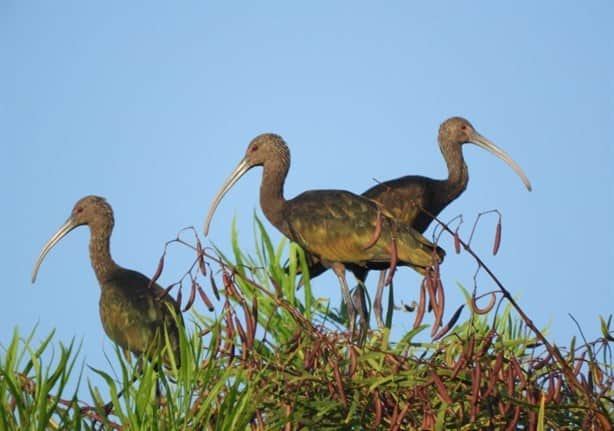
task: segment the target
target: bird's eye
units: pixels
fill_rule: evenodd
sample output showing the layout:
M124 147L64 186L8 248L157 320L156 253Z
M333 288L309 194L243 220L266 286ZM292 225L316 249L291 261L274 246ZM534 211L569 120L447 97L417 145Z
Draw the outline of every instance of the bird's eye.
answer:
M79 214L83 212L83 207L79 207L76 209L76 213Z
M250 152L254 152L258 150L258 145L254 145L250 148Z

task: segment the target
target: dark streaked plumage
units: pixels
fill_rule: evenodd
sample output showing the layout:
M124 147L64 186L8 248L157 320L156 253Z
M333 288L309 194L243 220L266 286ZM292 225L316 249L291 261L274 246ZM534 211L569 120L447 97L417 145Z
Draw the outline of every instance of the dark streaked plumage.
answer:
M438 141L440 149L448 168L448 178L439 180L422 176L410 175L383 182L376 185L364 192L363 196L376 201L389 211L397 221L412 226L416 231L423 233L437 215L466 189L469 180L468 169L463 157L462 146L467 143L472 143L490 152L503 160L518 174L528 190L531 191L531 184L521 168L502 150L490 141L478 133L468 120L460 117L452 117L443 122L439 128ZM381 315L381 298L383 285L381 278L374 304L378 325L383 326ZM312 278L326 270L323 266L316 262L310 267L310 274Z
M368 268L387 268L393 258L393 237L395 237L399 264L409 266L421 272L443 258L445 252L430 242L408 225L399 225L373 201L343 190L314 190L305 192L287 201L283 195L283 188L290 164L290 153L282 138L274 134L264 134L255 138L249 145L244 157L221 188L210 208L204 228L206 234L215 209L225 194L242 175L254 166L263 166L263 177L260 190L260 204L267 219L286 236L299 244L307 251L320 259L326 267L332 267L339 279L353 330L354 310L343 272L346 267L359 275ZM371 246L379 224L382 232ZM362 324L366 325L366 318L361 311Z
M99 307L100 317L105 331L109 338L123 348L139 355L144 353L151 357L165 345L165 332L167 332L175 359L179 364L179 336L174 313L181 322L180 306L168 295L160 299L164 292L163 288L154 283L149 289L150 279L138 272L123 268L116 264L110 254L110 238L114 224L113 210L104 198L96 196L86 196L76 203L69 218L58 230L45 245L33 269L32 282L35 282L39 267L49 250L72 230L81 225L89 226L91 235L89 245L90 260L101 289ZM169 357L165 354L165 363Z

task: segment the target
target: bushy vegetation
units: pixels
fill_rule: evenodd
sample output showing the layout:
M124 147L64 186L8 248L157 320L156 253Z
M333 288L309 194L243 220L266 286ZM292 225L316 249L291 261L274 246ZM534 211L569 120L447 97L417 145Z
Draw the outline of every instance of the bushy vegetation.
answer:
M301 248L284 240L274 247L260 222L256 219L257 247L252 255L243 252L233 230L231 257L202 247L196 236L193 241L174 240L195 250L196 257L180 284L190 284L190 296L183 299L192 321L181 337L181 367L158 368L150 361L132 360L117 350L118 371L74 367L80 350L71 342L66 345L53 340L53 332L39 346L33 346L33 333L23 338L16 329L12 341L0 352L0 429L77 430L243 430L351 429L356 430L517 430L611 430L614 404L611 319L601 319L603 336L596 340L571 341L565 349L551 345L504 294L502 305L487 313L475 306L475 298L465 291L470 317L449 327L435 328L439 339L420 343L429 327L419 323L399 340L391 341L389 331L370 331L363 346L351 341L345 328L346 313L332 309L326 300L314 298L308 279L298 290L296 273L307 268ZM88 372L102 376L106 385L88 388L92 399L88 404L66 389L69 381L85 382ZM215 319L198 312L199 305L212 307L211 295L217 296Z

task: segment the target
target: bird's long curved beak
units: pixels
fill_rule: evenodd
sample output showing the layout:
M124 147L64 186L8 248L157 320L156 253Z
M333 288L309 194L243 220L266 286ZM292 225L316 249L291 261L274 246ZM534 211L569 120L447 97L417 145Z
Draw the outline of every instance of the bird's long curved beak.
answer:
M252 166L245 157L235 168L224 183L220 190L216 196L209 210L204 226L204 235L207 236L208 234L209 226L214 213L218 205L225 195L230 189Z
M470 142L488 151L501 159L507 163L520 177L527 189L531 192L532 188L530 182L525 174L518 164L506 153L492 142L478 133L475 132Z
M40 266L45 257L50 250L65 236L72 230L79 225L74 222L71 216L53 235L49 240L44 246L34 266L32 273L32 284L36 281L37 274Z

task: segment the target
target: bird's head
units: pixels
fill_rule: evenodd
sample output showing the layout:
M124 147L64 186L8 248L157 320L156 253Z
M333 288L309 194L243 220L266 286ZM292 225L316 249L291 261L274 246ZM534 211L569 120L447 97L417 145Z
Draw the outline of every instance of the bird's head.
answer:
M36 279L38 270L43 260L49 251L63 238L71 231L77 227L84 225L89 225L91 229L94 225L97 228L102 229L110 234L114 224L113 212L111 207L104 198L97 196L90 195L80 199L74 206L70 216L66 221L54 234L44 246L35 264L32 274L32 282L34 283Z
M111 207L103 197L93 195L89 195L80 199L74 206L69 219L73 228L83 225L115 223L114 222L113 212Z
M438 142L443 153L445 154L450 151L454 151L454 147L460 148L464 144L469 143L474 144L490 152L504 161L519 175L525 186L530 192L532 188L530 182L521 168L510 156L488 139L478 133L469 121L461 117L451 117L442 123L439 130Z
M208 235L209 226L214 213L218 205L225 195L232 187L247 171L256 166L264 166L269 163L278 165L280 168L275 170L279 173L286 174L290 163L290 152L285 142L281 136L271 133L260 134L250 142L243 158L235 168L221 187L210 208L204 227L204 234Z
M260 166L269 161L281 161L289 164L290 160L290 152L285 142L281 136L271 133L264 133L253 139L248 146L246 153L242 161L247 166L247 170L255 166Z
M479 135L469 121L461 117L452 117L442 123L439 129L439 142L450 142L459 145L472 142Z

